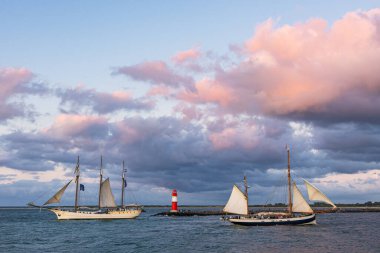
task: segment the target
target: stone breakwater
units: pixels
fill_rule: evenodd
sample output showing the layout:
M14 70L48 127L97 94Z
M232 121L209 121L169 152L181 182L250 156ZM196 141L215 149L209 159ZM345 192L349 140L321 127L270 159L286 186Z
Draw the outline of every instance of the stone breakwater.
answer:
M157 213L151 216L210 216L225 215L226 213L221 210L181 210L177 212L171 212L169 211ZM321 214L326 213L351 213L374 212L380 212L380 207L339 207L338 209L334 210L329 209L325 208L321 208L315 209L315 213ZM287 210L288 209L280 208L270 208L269 210L267 209L260 209L250 210L250 213L259 212L276 211L282 211L286 212Z
M168 211L166 212L162 212L152 215L155 216L205 216L220 215L224 215L225 213L221 211L201 211L185 210L181 210L178 212L172 212Z

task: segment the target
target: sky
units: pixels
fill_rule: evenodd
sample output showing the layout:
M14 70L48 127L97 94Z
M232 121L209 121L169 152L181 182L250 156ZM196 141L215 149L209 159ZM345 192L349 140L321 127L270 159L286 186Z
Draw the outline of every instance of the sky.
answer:
M1 0L0 8L0 206L21 206L32 200L40 205L73 177L77 156L80 156L81 180L87 190L81 192L80 203L84 205L96 204L100 155L104 156L104 176L110 177L116 200L120 201L122 160L126 163L128 180L126 201L132 203L169 205L173 188L178 190L179 205L225 204L234 183L241 186L243 175L248 176L250 204L285 202L287 156L285 146L290 146L292 177L304 193L303 178L313 183L336 203L353 203L380 200L380 73L380 1L107 1L15 1ZM74 186L69 186L61 204L73 205Z

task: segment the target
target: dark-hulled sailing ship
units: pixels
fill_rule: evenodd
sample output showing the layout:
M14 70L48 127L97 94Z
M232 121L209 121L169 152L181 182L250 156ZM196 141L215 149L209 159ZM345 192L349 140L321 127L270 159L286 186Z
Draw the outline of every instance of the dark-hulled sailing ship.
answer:
M234 224L250 226L290 225L309 225L316 224L316 215L313 210L305 199L295 183L291 181L290 168L290 152L287 145L288 167L287 173L288 179L288 208L287 212L267 212L249 213L248 202L248 187L246 178L244 175L244 192L240 190L238 186L234 185L229 199L223 210L225 213L236 214L239 216L229 216L224 219ZM329 204L336 208L333 202L328 198L317 188L307 181L305 179L305 182L310 200L324 202Z

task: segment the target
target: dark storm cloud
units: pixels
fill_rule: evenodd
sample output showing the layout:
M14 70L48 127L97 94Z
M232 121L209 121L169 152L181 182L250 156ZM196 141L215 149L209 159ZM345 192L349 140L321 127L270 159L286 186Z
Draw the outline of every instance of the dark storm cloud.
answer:
M278 145L276 140L260 139L258 147L246 147L237 145L224 149L215 149L209 139L209 133L204 132L201 126L194 125L182 120L170 117L152 118L131 117L119 122L112 123L89 117L83 119L76 115L69 116L67 115L55 122L51 128L39 133L15 133L2 136L3 149L8 151L7 158L1 161L1 165L17 169L37 171L52 168L52 163L75 164L76 154L81 155L81 160L84 166L95 167L99 165L99 156L103 154L110 170L106 173L119 175L121 162L124 158L130 171L129 174L135 183L154 185L158 187L175 188L187 192L192 192L224 190L233 183L241 180L242 175L248 171L264 171L272 167L278 167L282 168L285 162L284 144ZM265 180L256 183L265 185ZM70 121L78 123L69 124Z
M370 124L380 124L380 91L367 91L358 89L354 89L343 93L342 93L340 97L326 104L322 107L311 108L310 110L302 112L293 112L286 115L278 115L286 119L312 122L317 125L328 126L333 124L348 123L361 124L365 125Z
M102 140L107 138L108 134L108 126L106 122L101 119L91 117L82 119L82 117L75 115L61 115L57 120L48 130L39 132L31 133L16 132L1 136L3 150L7 154L0 161L0 165L21 170L42 171L52 169L55 163L62 163L66 164L75 163L77 155L80 155L86 160L88 165L94 165L96 164L92 156L93 152L99 153L99 147L103 142ZM86 153L77 152L77 150L86 150Z
M368 124L359 124L352 123L348 124L341 124L326 128L319 128L316 132L315 140L314 142L315 148L327 153L329 158L335 162L340 161L346 164L346 170L352 169L361 163L363 167L367 169L370 168L375 168L379 166L380 160L379 156L380 148L380 130L376 125ZM365 163L368 166L363 166Z
M69 146L68 144L62 141L40 134L14 132L16 133L1 136L3 150L6 150L6 156L2 158L0 162L1 166L22 170L39 171L50 170L54 166L48 161L63 162L72 162L72 160L65 156L66 151Z
M120 176L121 162L125 160L128 171L128 179L131 184L136 184L143 188L140 193L147 191L149 187L160 187L168 189L175 189L192 196L203 192L208 196L214 192L221 199L214 199L218 203L228 195L228 191L234 183L241 183L243 175L247 175L257 202L265 202L275 188L280 189L286 184L286 171L287 161L285 143L291 143L291 163L294 179L299 182L301 178L320 178L329 173L338 172L354 173L363 169L369 169L378 163L349 159L349 157L337 157L336 149L340 148L335 139L319 128L314 130L315 135L324 135L325 142L309 142L306 138L294 136L287 122L274 119L252 120L262 128L270 128L274 124L277 129L275 135L263 133L258 135L255 146L246 146L239 142L231 142L235 145L223 148L216 148L209 137L215 131L221 131L223 127L236 127L230 120L218 122L219 128L212 124L206 132L202 126L181 119L170 117L151 118L129 117L117 122L109 122L102 117L71 115L64 115L57 119L51 127L43 131L34 133L12 133L1 137L3 149L7 151L6 159L2 159L0 165L21 170L39 171L50 170L57 164L63 164L68 168L74 168L77 154L81 156L81 167L87 174L83 177L97 177L100 155L104 158L105 175L110 176L116 186ZM357 128L344 127L329 130L348 135ZM362 135L377 134L375 129L367 129ZM365 156L368 150L359 151L364 144L357 147L357 152ZM318 147L320 154L313 154L310 150ZM249 119L247 125L252 123Z

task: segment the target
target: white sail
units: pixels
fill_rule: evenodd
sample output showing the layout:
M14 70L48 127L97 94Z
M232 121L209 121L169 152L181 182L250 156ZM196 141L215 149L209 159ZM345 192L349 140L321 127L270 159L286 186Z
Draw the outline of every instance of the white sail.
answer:
M59 203L66 189L72 181L71 179L66 185L65 185L56 193L47 201L42 205L46 205L54 203Z
M293 212L308 213L313 213L313 211L307 202L302 195L302 194L297 187L295 183L293 183L293 203L292 210Z
M304 179L305 184L307 188L308 194L310 201L314 201L323 202L332 205L335 209L336 207L336 205L324 194L316 187Z
M109 178L106 179L106 180L102 182L101 186L100 197L100 207L115 207L118 205L116 205L114 197L111 190Z
M224 212L237 214L246 215L248 214L248 207L247 198L243 192L235 185L234 185L229 199L223 210Z

